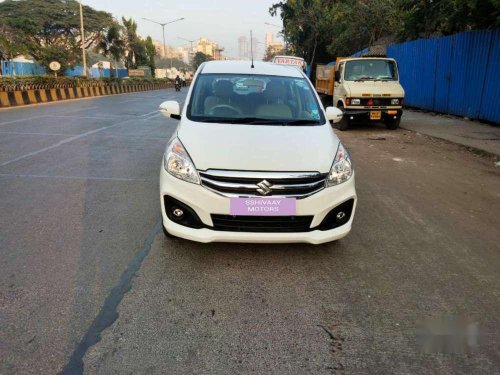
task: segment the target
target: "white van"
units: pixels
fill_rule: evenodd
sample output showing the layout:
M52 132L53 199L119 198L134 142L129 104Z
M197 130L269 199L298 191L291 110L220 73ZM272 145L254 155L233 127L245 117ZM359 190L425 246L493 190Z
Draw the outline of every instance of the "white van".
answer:
M248 61L214 61L201 64L190 88L182 112L178 102L168 101L161 104L160 111L166 116L180 121L172 139L168 142L160 174L160 200L165 234L201 242L304 242L318 244L342 238L350 231L356 205L354 173L349 153L336 136L330 124L341 120L343 112L333 107L324 109L313 87L302 71L290 66L256 62L253 69Z

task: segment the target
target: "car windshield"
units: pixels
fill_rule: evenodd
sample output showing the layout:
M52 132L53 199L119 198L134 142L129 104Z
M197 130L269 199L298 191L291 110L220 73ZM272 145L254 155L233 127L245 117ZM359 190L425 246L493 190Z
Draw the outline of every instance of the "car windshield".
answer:
M380 80L397 80L397 71L395 63L389 60L384 60L368 59L366 60L355 60L346 62L344 79L347 81Z
M256 125L293 125L297 126L320 125L326 122L310 83L304 78L258 75L218 74L200 74L196 81L188 108L188 118L193 121L204 122Z

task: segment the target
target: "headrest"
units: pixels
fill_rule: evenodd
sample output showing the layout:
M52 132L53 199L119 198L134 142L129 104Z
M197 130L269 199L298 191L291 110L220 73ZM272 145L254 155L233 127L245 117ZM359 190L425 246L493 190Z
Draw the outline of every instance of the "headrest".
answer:
M223 98L227 98L232 96L234 94L232 81L227 80L220 80L216 82L214 86L214 90L215 96Z
M285 87L281 82L275 81L271 81L266 85L266 89L264 92L265 98L269 100L284 99L285 97L286 91Z

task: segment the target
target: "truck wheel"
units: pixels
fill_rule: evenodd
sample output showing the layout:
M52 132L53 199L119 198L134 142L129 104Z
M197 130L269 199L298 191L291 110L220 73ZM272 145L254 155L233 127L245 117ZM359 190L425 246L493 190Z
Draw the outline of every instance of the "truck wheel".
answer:
M339 105L338 107L343 113L344 111L344 116L343 116L341 121L338 124L338 129L342 131L346 131L350 127L350 123L348 118L346 117L343 105Z
M386 125L387 129L394 130L398 128L400 124L401 120L401 117L400 117L396 119L391 119L386 121Z

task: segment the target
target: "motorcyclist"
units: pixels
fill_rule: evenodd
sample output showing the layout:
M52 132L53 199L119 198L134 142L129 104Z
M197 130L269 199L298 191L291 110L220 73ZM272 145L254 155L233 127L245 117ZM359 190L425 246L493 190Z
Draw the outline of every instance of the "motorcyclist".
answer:
M179 75L177 75L175 79L175 87L177 91L179 91L181 87L182 84L181 79Z

